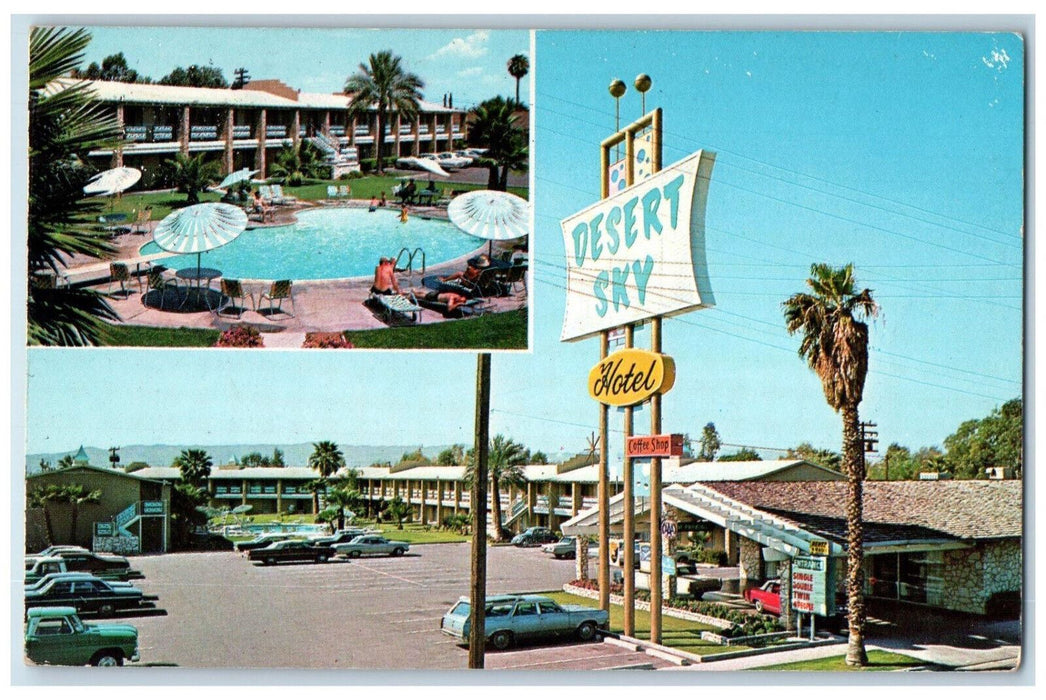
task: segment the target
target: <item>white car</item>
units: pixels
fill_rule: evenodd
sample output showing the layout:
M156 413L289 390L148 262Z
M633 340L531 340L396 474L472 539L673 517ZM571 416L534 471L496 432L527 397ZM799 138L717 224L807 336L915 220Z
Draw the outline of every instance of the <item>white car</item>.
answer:
M435 155L440 165L446 170L453 170L468 167L472 162L470 158L459 156L452 152L442 152Z
M402 541L389 540L379 535L365 535L354 538L351 542L338 544L334 546L336 553L352 558L368 555L377 555L381 554L393 556L400 556L409 550L409 543Z

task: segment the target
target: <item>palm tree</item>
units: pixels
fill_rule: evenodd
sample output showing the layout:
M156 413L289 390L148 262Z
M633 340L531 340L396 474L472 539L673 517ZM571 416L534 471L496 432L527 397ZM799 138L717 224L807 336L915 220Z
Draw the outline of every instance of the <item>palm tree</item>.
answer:
M838 269L824 263L811 265L811 277L806 281L812 293L797 293L784 302L784 316L789 334L802 333L799 353L820 378L827 402L843 418L843 468L848 481L847 520L847 548L848 556L847 589L849 608L849 642L846 658L847 666L865 666L867 662L864 640L865 611L863 593L863 528L862 495L865 472L863 445L860 441L858 407L861 401L868 368L868 326L863 320L877 315L879 309L868 288L857 293L852 263Z
M407 503L400 497L396 496L387 504L384 510L385 516L395 520L397 523L397 529L403 530L403 519L411 515L413 510L411 505Z
M522 468L526 460L524 447L501 434L496 434L490 443L488 458L488 476L490 485L491 517L494 524L493 541L502 541L502 527L500 489L502 485L522 486L527 482ZM475 474L475 461L473 457L466 468L463 480L465 485L470 487Z
M518 106L520 103L520 81L529 71L529 62L526 54L516 54L510 58L507 64L507 69L509 73L516 81L516 90L515 101Z
M290 145L284 146L277 155L269 173L273 178L282 178L285 184L299 187L306 178L321 178L328 174L323 171L329 169L317 148L309 142L302 142L297 149Z
M485 101L473 110L471 123L469 129L469 142L477 146L482 146L488 149L479 163L488 168L488 189L503 191L507 189L507 177L509 171L525 171L528 166L528 152L526 139L523 131L518 124L518 117L514 114L515 106L500 96Z
M179 153L173 159L169 159L164 162L168 177L178 191L187 195L187 204L191 205L199 203L199 193L218 177L220 173L220 163L216 160L207 160L207 154L201 152L195 156Z
M80 63L91 36L86 31L40 27L31 30L29 64L29 128L27 260L29 280L39 280L37 273L48 271L56 274L69 256L80 254L100 259L114 252L104 232L84 230L83 221L99 210L98 199L86 199L82 189L95 170L87 164L89 151L118 145L121 134L119 122L96 103L89 82L55 82L68 76ZM120 320L103 296L87 289L56 288L48 284L32 284L28 290L27 309L28 318L27 339L31 345L98 345L107 320Z
M313 444L314 450L308 459L308 466L318 471L323 478L328 478L346 465L344 456L336 443L329 441L322 441Z
M50 507L53 503L66 501L66 495L63 487L52 484L45 487L39 487L32 490L28 495L28 505L32 508L42 508L48 545L55 544L53 525L50 511Z
M97 489L88 491L86 487L80 484L66 486L62 489L64 502L69 503L71 507L70 526L70 541L76 544L77 536L77 524L80 506L86 504L95 504L99 502L103 491Z
M343 529L345 522L345 509L355 512L361 502L361 496L359 492L353 489L343 488L336 488L329 491L326 496L326 502L329 508L334 508L337 514L338 530Z
M377 172L384 173L383 163L384 130L391 110L409 119L417 114L424 84L418 76L405 70L401 65L401 58L388 50L370 55L368 63L361 63L357 73L347 78L343 92L351 97L347 114L351 117L365 116L373 108L378 116L377 131L375 139Z
M313 497L312 500L313 514L316 515L319 513L319 494L321 491L325 491L328 483L326 477L322 477L310 481L302 485L304 489L311 492Z
M195 486L199 486L209 477L213 463L211 458L204 449L185 449L173 460L173 466L179 468L181 472L182 480Z

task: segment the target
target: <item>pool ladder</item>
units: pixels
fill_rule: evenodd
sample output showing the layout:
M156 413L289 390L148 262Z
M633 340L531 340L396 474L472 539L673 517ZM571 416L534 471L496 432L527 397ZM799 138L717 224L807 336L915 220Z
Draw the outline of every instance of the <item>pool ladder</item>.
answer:
M414 272L416 271L415 264L416 256L420 256L420 261L421 265L420 270L421 275L424 276L426 268L425 252L420 247L416 248L412 251L405 247L399 251L394 264L396 272L407 272L410 279L413 279ZM406 254L406 262L405 266L400 263Z

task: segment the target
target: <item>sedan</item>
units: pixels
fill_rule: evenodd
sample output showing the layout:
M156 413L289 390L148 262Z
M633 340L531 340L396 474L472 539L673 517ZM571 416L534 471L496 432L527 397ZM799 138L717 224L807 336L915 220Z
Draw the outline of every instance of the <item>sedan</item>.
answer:
M587 642L594 639L598 631L608 629L609 612L578 605L561 605L548 596L536 595L499 595L486 598L484 636L495 649L504 650L518 641L541 638L572 638ZM464 643L468 642L470 634L471 603L469 598L463 596L442 618L440 626L441 632Z
M290 538L288 534L274 533L265 533L258 536L251 540L238 542L234 545L236 550L240 552L247 552L253 549L265 547L275 542L285 540Z
M762 613L781 614L780 580L769 580L757 588L751 588L745 591L744 595L745 599L753 604L758 612Z
M91 573L104 578L124 579L131 578L141 578L141 574L131 569L129 561L126 557L115 555L102 555L87 551L59 551L54 555L64 560L66 571L74 571Z
M568 558L572 558L576 557L576 541L574 537L565 537L557 542L546 544L542 546L542 551L551 554L557 559Z
M531 527L512 538L510 543L516 546L537 546L543 544L555 542L559 539L549 528L543 527Z
M248 560L253 561L258 561L265 565L285 562L302 561L311 561L317 563L324 563L334 556L334 551L331 547L324 545L314 545L303 540L286 540L273 543L266 547L253 549L248 552Z
M307 540L310 544L333 546L337 544L346 543L350 542L357 537L368 534L366 529L362 528L346 528L336 532L332 535L311 537Z
M25 591L25 607L72 606L80 613L96 613L102 615L109 615L116 611L140 608L147 599L140 589L129 586L114 586L111 582L91 577L85 577L81 579L55 579L38 589ZM153 596L147 600L155 600Z
M351 542L339 544L334 547L336 552L350 558L359 557L365 555L381 555L400 556L409 550L409 543L402 541L389 540L379 535L365 535L354 538Z

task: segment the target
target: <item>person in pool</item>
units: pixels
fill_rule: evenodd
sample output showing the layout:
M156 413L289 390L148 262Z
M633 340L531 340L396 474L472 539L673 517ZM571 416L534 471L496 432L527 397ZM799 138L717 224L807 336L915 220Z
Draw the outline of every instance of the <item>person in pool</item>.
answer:
M464 271L440 278L442 281L449 282L459 281L468 282L476 282L484 269L490 267L491 262L488 254L482 254L476 258L469 260Z
M401 208L400 219L401 223L406 223L408 220L408 206L404 203Z
M375 212L378 207L378 202L377 198L372 196L369 206L368 212Z
M387 200L386 195L384 191L381 191L380 200L379 206L383 207L387 206Z
M370 290L372 294L381 295L395 295L401 293L395 274L394 262L393 258L381 257L378 265L375 269L375 274L374 281Z

